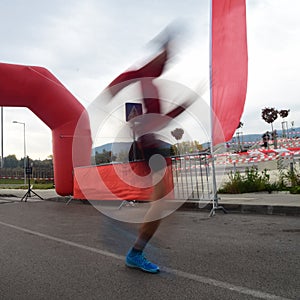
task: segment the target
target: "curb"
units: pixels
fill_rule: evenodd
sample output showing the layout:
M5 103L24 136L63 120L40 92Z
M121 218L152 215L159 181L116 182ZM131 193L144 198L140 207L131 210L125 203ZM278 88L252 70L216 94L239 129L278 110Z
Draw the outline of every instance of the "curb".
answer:
M235 204L225 203L219 202L219 206L222 206L227 212L232 213L250 214L267 215L295 216L300 216L300 206L271 205L261 204L262 205L252 204ZM180 210L197 212L208 212L212 210L212 203L207 203L206 205L199 208L199 201L187 201L178 209ZM72 203L82 205L90 205L90 201L79 199L75 199L68 197L52 197L50 198L45 198L42 200L46 201L61 202L67 205ZM10 203L15 201L16 196L12 195L5 195L10 197L9 201L7 197L3 197L7 199L0 199L0 204ZM4 195L0 195L2 198ZM205 203L200 203L203 205Z
M300 207L291 206L273 205L258 205L252 204L254 205L248 204L231 204L219 203L219 206L221 206L230 213L254 214L269 215L293 216L300 216ZM183 210L204 211L210 211L212 208L212 204L208 203L205 207L198 208L198 202L194 201L187 201L182 205L180 209Z

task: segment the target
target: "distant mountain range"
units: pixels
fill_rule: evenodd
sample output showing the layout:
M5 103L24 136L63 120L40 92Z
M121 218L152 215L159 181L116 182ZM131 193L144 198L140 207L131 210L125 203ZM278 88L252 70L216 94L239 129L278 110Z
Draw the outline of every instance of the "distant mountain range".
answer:
M246 134L248 135L241 134L240 137L244 142L252 142L261 141L263 132L260 134ZM289 129L288 132L289 137L300 137L300 127L296 127L298 128L294 128L293 130ZM277 131L277 136L282 138L283 132L282 130L275 130ZM236 141L238 137L238 134L237 131L231 141L232 142L236 142ZM268 131L271 132L271 130ZM241 131L242 133L242 130Z
M130 148L132 143L130 142L117 142L115 143L109 143L93 148L92 153L94 156L96 153L108 152L113 150L113 153L119 153L122 151L129 151Z
M115 143L108 143L104 145L98 146L94 148L93 147L92 154L95 155L97 151L97 153L101 153L105 151L112 151L113 154L118 154L122 152L123 151L128 154L132 145L132 142L117 142ZM162 148L170 149L171 145L167 143L162 141Z
M132 144L131 142L118 142L114 143L110 143L93 148L92 153L94 156L96 152L101 153L104 151L111 151L114 153L112 154L117 154L123 151L126 153L128 153ZM246 143L253 142L257 142L262 140L262 133L260 134L245 134L247 135L240 134L240 140L242 143L242 141ZM296 137L296 136L300 137L300 127L296 128L293 129L295 130L289 130L289 136L292 137ZM233 139L229 142L234 143L238 142L237 138L237 134L236 132L233 138ZM207 142L202 144L204 149L209 147L209 142L208 144ZM282 130L277 130L277 133L280 138L282 135ZM169 148L171 145L167 143L165 143L165 148Z

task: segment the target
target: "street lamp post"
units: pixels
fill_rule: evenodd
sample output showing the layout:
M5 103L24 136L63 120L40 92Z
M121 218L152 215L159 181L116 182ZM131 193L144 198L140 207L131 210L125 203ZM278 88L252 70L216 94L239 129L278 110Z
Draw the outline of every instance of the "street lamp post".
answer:
M4 144L3 141L3 131L4 133L3 124L3 106L1 106L1 168L5 167L4 166L4 159L3 144Z
M22 124L23 126L24 132L23 130L24 148L24 183L26 186L26 145L25 130L25 123L23 122L13 121L13 123Z

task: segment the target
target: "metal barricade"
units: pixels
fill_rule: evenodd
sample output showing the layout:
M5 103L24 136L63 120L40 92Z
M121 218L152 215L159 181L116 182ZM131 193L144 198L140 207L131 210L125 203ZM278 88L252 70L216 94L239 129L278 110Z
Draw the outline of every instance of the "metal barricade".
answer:
M212 178L211 157L210 153L204 152L203 153L180 155L181 156L172 156L172 165L175 199L192 200L199 201L201 200L208 201L212 199L212 190L213 186Z

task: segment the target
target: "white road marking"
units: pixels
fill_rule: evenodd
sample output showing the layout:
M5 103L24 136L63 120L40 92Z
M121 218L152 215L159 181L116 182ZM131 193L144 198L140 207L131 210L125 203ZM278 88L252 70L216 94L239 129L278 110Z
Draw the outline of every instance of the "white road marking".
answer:
M235 285L222 281L216 280L211 278L190 273L175 269L165 267L161 269L168 273L187 279L195 281L200 283L209 285L225 289L246 295L261 299L272 300L292 300L287 298L282 297L272 294L240 286ZM124 261L125 257L124 256L115 254L107 251L92 247L87 246L77 243L45 234L3 222L0 221L1 225L33 235L50 240L81 249L93 252L104 256L113 258Z

